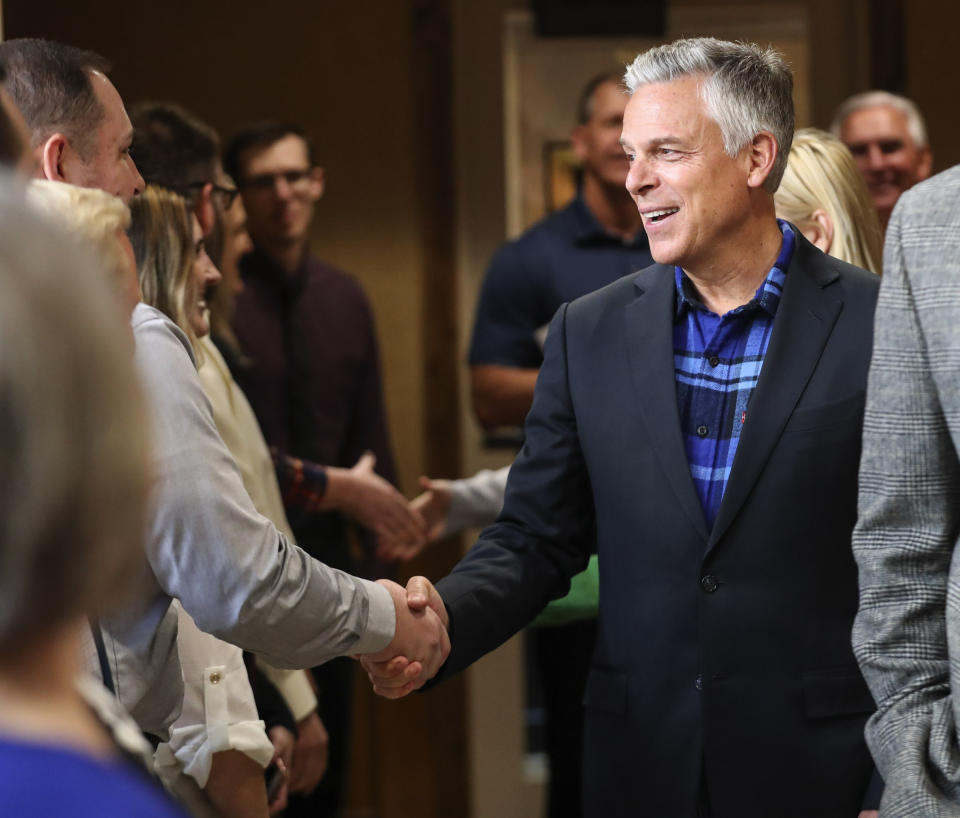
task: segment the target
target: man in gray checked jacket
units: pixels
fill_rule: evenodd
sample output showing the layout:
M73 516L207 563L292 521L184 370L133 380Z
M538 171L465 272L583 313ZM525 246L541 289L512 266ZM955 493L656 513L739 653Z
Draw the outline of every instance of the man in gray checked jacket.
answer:
M960 202L960 169L959 165L909 190L897 203L886 236L884 271L876 315L874 348L868 386L860 480L859 517L853 540L860 573L860 606L853 633L855 652L879 708L866 727L867 740L886 785L881 810L883 818L942 816L960 816L960 744L957 739L960 696L960 561L954 559L960 528Z

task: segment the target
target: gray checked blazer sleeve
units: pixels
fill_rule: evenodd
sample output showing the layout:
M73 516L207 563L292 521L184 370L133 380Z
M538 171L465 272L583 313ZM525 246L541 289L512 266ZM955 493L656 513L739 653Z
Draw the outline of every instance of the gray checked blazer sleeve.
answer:
M854 650L879 708L867 725L867 740L886 785L880 813L885 818L960 815L960 558L955 557L960 524L960 166L909 190L898 203L887 231L883 276L876 316L874 348L868 386L860 480L859 518L854 534L854 549L860 572L860 606L853 631Z

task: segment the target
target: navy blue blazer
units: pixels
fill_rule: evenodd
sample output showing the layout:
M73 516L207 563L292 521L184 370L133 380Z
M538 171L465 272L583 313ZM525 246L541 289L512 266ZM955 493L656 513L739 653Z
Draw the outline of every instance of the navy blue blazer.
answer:
M768 350L715 525L708 531L688 467L678 415L673 359L674 269L657 264L562 307L552 322L522 450L510 474L503 512L451 575L437 584L451 616L452 651L441 675L461 669L526 625L549 600L565 594L571 576L584 568L595 541L600 557L599 634L585 696L584 815L600 817L694 818L700 782L705 780L715 818L767 818L777 816L856 818L873 770L862 732L874 705L851 650L850 633L857 606L857 573L851 550L865 389L878 277L824 255L798 234Z

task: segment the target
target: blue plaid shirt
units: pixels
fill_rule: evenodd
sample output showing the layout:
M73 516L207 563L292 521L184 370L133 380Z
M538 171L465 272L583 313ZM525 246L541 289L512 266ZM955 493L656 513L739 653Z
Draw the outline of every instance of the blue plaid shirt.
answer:
M689 467L709 527L714 523L729 476L742 430L747 420L749 401L758 380L768 346L773 323L795 242L794 234L788 223L778 220L784 240L777 260L751 301L721 316L712 313L703 304L692 283L679 266L675 268L677 294L673 341L678 407Z

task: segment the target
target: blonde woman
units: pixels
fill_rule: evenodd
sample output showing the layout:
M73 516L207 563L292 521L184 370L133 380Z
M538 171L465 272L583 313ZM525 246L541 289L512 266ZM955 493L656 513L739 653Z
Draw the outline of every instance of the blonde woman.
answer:
M785 173L775 196L776 215L795 224L806 237L821 250L842 260L876 273L881 272L883 237L881 227L869 193L848 148L837 138L824 131L808 127L795 133Z
M179 620L178 649L184 676L183 711L170 729L170 740L160 745L157 752L157 769L162 779L197 815L267 816L267 803L262 770L273 758L273 747L257 714L240 649L201 631L178 603L174 602ZM199 356L198 341L210 331L205 296L221 277L206 252L200 225L180 195L161 188L150 187L132 203L130 234L145 302L163 312L185 333Z

